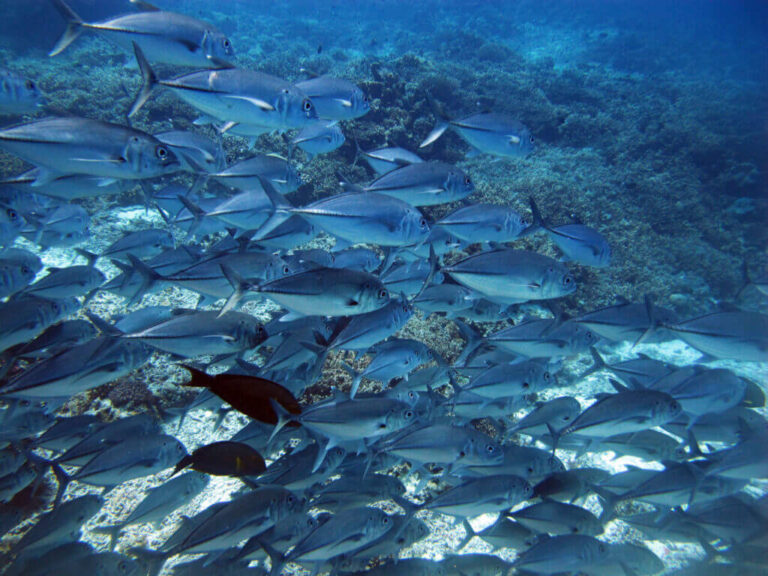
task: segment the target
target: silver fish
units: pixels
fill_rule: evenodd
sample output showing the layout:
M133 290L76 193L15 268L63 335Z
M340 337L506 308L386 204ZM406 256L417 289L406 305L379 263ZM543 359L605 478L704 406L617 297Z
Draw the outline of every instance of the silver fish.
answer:
M181 356L192 357L204 354L235 354L257 346L266 338L266 333L261 323L253 316L238 312L230 312L223 315L210 311L198 311L193 313L177 316L141 331L121 335L125 339L139 341L164 351Z
M76 299L56 300L50 300L33 297L26 297L14 301L0 304L0 351L4 351L12 346L28 341L36 337L51 325L80 308L81 304Z
M147 229L128 233L118 240L109 245L99 256L104 257L126 260L129 253L136 257L141 259L154 257L165 249L173 247L174 243L173 238L170 232L166 230L156 229Z
M512 518L524 526L536 532L545 532L553 535L564 534L582 534L592 536L597 536L603 532L602 523L589 511L577 506L550 500L546 500L508 514Z
M21 290L30 284L42 267L42 262L36 255L21 249L13 248L0 253L0 298L4 298Z
M293 548L284 559L289 562L323 562L343 554L351 554L373 542L392 529L394 523L388 514L378 509L365 507L342 511L335 515L308 535Z
M134 179L151 178L178 171L181 167L174 153L165 145L152 136L136 129L91 119L74 117L66 118L50 117L0 131L0 147L39 167L37 177L33 186L47 183L63 174L82 174L101 177L106 184L118 179Z
M534 219L533 227L540 227L546 231L549 236L564 254L563 260L587 265L600 268L609 266L611 259L611 251L607 240L598 232L592 228L578 223L550 226L545 222L532 197L530 203Z
M537 574L548 575L560 573L574 573L588 571L604 563L608 560L610 553L609 545L591 536L583 535L567 534L540 540L530 548L517 557L513 564L518 569Z
M377 244L381 246L400 246L412 244L425 240L431 230L426 219L420 211L409 204L391 196L374 193L356 193L352 192L330 196L301 208L289 209L291 213L299 215L333 235L353 243Z
M281 79L266 73L235 68L194 72L168 79L159 79L147 61L138 45L134 45L144 84L128 116L134 116L143 105L156 87L168 88L183 100L203 113L227 123L225 127L238 124L257 125L269 131L276 130L282 131L302 127L317 117L315 106L301 90Z
M379 279L366 272L346 269L317 268L272 280L257 286L250 285L237 279L237 275L231 268L227 275L236 290L225 307L225 311L239 300L249 287L275 301L296 315L348 316L362 314L376 310L386 305L390 299L389 292Z
M574 419L572 423L561 431L563 435L572 433L599 438L645 430L670 422L679 415L682 409L679 403L667 393L650 390L624 390L618 393L603 396Z
M175 437L167 435L136 437L126 438L122 443L107 448L99 453L72 476L74 480L95 486L112 487L132 479L154 474L171 466L187 455L186 449Z
M676 323L663 324L662 327L703 353L719 358L756 362L764 362L768 353L768 316L753 312L716 312L707 315Z
M534 139L528 128L516 119L506 114L490 112L482 112L454 121L447 121L439 118L436 126L418 147L423 148L434 142L443 135L448 128L454 128L464 140L468 142L473 149L472 154L485 153L505 157L519 157L528 155L534 148Z
M451 234L462 240L472 243L483 242L505 243L515 240L528 228L528 224L517 212L506 206L480 203L460 208L445 216L434 225L445 229Z
M452 202L463 199L472 194L474 190L474 185L471 179L464 171L457 167L441 162L432 161L407 165L383 175L362 189L363 190L396 197L414 206L428 206Z
M79 539L81 527L87 520L98 512L103 503L102 497L94 495L87 495L66 502L41 516L34 526L28 531L14 547L16 553L23 551L29 553L35 551L39 553L68 542L73 542Z
M15 398L31 398L38 399L68 397L112 381L131 372L145 363L150 358L150 349L140 342L130 342L108 337L98 338L68 349L57 355L39 362L14 377L3 390L3 396Z
M200 472L192 471L173 478L151 490L126 519L115 525L98 527L96 531L110 536L110 549L114 549L114 545L120 532L130 525L137 523L152 522L156 523L161 521L179 507L188 503L206 488L210 480L209 476Z
M108 195L121 193L131 188L134 184L129 180L117 180L111 181L98 176L93 176L85 174L67 174L50 176L36 167L15 177L7 179L3 182L20 188L32 193L44 195L63 200L71 200L83 198L103 197Z
M93 30L118 45L130 51L134 42L154 61L182 66L217 68L229 66L234 53L231 41L212 25L183 14L162 11L146 2L133 2L141 5L144 11L93 23L85 22L62 0L53 0L54 6L67 21L67 28L49 55L54 56L62 52L85 30Z
M282 157L275 154L260 154L255 156L242 160L210 176L225 185L242 190L247 190L261 187L260 178L268 180L281 195L296 191L302 182L299 174L289 161Z
M498 512L512 507L532 496L532 487L526 480L518 476L501 474L487 476L469 480L442 493L425 503L421 508L463 518L474 517L482 514Z
M558 298L574 292L576 288L576 283L573 277L563 265L545 256L524 250L498 249L473 255L442 269L458 282L484 295L491 300L501 303L517 303L532 300Z

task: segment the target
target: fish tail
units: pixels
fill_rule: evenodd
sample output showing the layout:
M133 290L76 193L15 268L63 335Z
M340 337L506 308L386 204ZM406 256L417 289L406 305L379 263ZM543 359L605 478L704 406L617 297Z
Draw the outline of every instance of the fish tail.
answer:
M179 364L177 365L187 370L192 377L190 381L181 383L182 386L191 387L195 387L210 388L212 383L213 377L205 372L187 364Z
M62 0L51 0L54 6L67 21L67 26L64 32L57 42L53 49L49 52L49 56L56 56L68 47L83 31L84 22L77 13L76 13Z
M414 299L418 298L431 283L437 271L438 265L438 260L433 244L429 243L429 259L430 269L428 274L423 283L421 288L414 298Z
M193 463L192 456L186 455L177 463L171 476L174 476L182 470L192 465Z
M464 322L457 320L453 320L461 335L461 336L466 342L464 349L458 358L454 362L453 367L459 367L464 366L471 355L483 342L483 336L473 328Z
M554 459L556 456L556 450L560 439L564 433L564 429L558 430L553 427L550 423L546 423L547 428L549 433L552 440L552 455Z
M146 102L154 89L159 82L157 77L139 46L134 41L133 45L136 58L142 77L143 84L139 93L128 114L129 118L135 115Z
M292 420L290 413L271 397L269 401L274 411L277 416L278 420L272 432L268 441L269 445L272 441L282 428Z
M738 300L746 289L753 284L752 280L749 274L748 264L745 259L742 263L742 285L734 297L734 300Z
M441 137L449 127L449 122L439 119L432 131L428 135L424 140L420 143L419 148L423 148L433 143Z
M114 551L116 543L123 528L123 524L118 524L116 525L106 526L102 526L94 527L93 531L99 534L108 536L109 540L109 550Z
M59 505L68 486L72 479L57 462L50 462L51 469L58 482L57 492L54 499L53 508L54 509Z
M471 525L466 518L463 518L462 524L465 530L465 535L463 539L459 543L456 550L460 550L466 546L472 539L476 534L475 530Z
M604 524L615 517L615 507L621 499L619 496L612 493L600 486L592 485L591 488L597 495L600 501L600 503L603 509L599 518L600 521Z
M646 311L648 318L649 324L645 331L640 335L633 345L634 348L646 341L652 335L657 331L661 324L656 314L654 305L650 295L646 294L644 300Z
M357 372L350 366L346 362L342 362L342 367L353 377L353 382L350 391L350 399L354 399L359 387L362 380L362 373Z
M142 276L142 284L131 299L130 304L132 304L140 300L143 296L158 280L162 279L162 276L134 255L129 253L127 257L134 270Z
M363 151L359 144L359 142L356 135L354 134L353 133L352 137L354 141L356 150L355 151L355 155L353 161L352 167L355 167L358 161L361 154L363 154Z
M532 195L529 198L529 204L532 214L532 223L525 231L526 236L540 229L544 229L547 230L548 226L541 213Z
M87 266L94 266L96 262L100 256L99 255L80 248L74 248L74 251L79 255L87 259Z
M427 98L434 111L436 124L432 130L419 146L419 148L423 148L433 143L441 137L450 126L450 122L446 120L444 111L439 103L427 92Z
M219 317L236 307L242 299L247 291L251 289L257 289L259 288L243 279L236 271L226 264L221 264L220 268L223 274L233 288L233 293L227 300L224 306L220 312Z
M166 552L152 550L141 547L132 547L127 551L133 556L137 557L146 569L147 576L158 576L170 555Z
M270 576L279 576L284 572L282 571L286 561L285 555L280 552L267 543L259 540L259 543L270 559L271 567Z
M607 368L607 365L604 360L600 354L594 346L589 348L593 359L593 365L589 368L582 374L578 377L581 379L594 373Z

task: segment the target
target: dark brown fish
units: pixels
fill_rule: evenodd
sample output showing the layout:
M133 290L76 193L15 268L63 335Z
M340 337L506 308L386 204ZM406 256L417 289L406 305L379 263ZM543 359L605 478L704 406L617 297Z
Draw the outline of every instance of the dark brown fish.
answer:
M207 388L212 392L240 412L252 418L268 424L274 424L278 423L278 418L270 402L272 398L291 414L301 414L301 408L297 400L289 390L273 381L253 376L225 374L220 374L213 376L189 366L181 365L192 374L192 380L182 385Z
M199 447L190 455L185 456L176 466L174 474L187 467L191 467L195 470L212 475L236 477L258 475L266 470L266 464L260 453L245 443L222 441Z

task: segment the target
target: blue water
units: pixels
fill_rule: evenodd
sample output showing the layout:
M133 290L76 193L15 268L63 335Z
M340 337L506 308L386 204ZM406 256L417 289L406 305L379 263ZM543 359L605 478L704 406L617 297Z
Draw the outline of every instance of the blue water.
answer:
M355 139L365 149L388 145L414 150L435 125L435 100L450 120L489 110L515 116L531 130L537 149L525 158L470 157L468 144L452 131L420 153L423 159L454 163L470 174L477 189L469 201L507 204L528 217L528 196L533 196L551 223L581 222L599 230L611 245L612 261L608 269L572 266L580 289L560 302L565 314L574 315L624 299L639 303L647 295L686 318L733 306L766 314L766 298L752 287L742 293L744 264L752 277L765 276L768 252L768 3L761 1L493 1L377 0L357 1L165 0L159 6L210 22L232 39L238 67L263 71L295 83L307 77L302 70L342 77L355 83L371 98L371 112L343 125L347 142L338 150L310 161L298 154L303 185L288 198L298 206L339 191L339 175L362 184L374 176L356 157ZM46 56L64 29L63 19L47 0L5 0L0 18L0 66L35 79L46 97L46 107L28 116L0 116L0 127L52 115L79 116L122 124L141 83L133 55L88 31L56 58ZM90 235L77 245L97 253L126 231L164 224L155 214L144 213L141 189L132 185L119 195L76 201L91 215ZM177 128L213 135L213 129L192 124L200 114L167 92L155 94L131 125L151 133ZM426 342L453 361L464 344L448 319L415 317L403 333ZM177 401L180 373L167 367L167 358L156 354L150 364L130 378L163 402ZM697 546L665 541L652 549L666 563L665 573L749 573L722 567L723 572L681 571L703 554ZM76 400L69 414L87 411L111 417L146 410L146 402L105 409L108 388ZM89 23L131 10L127 2L112 0L70 0L69 5ZM206 441L227 439L245 421L232 418L220 432L210 432L213 416L179 434L189 450ZM309 396L313 400L347 379L334 352ZM40 254L46 266L69 266L75 262L68 246L47 250L21 238L17 244ZM438 557L450 552L441 539L463 528L435 524L431 544L408 555ZM91 310L112 318L129 310L125 301L100 292L88 305ZM651 349L659 358L685 364L695 362L698 354L678 343ZM193 308L197 298L177 287L143 302ZM221 138L228 164L252 155L247 140L226 134ZM733 361L727 367L767 388L765 364ZM269 133L256 140L256 151L289 155L284 137ZM0 177L9 178L29 167L10 154L0 151ZM560 254L540 235L524 241L524 247L555 257ZM605 535L606 541L642 541L639 533L617 528ZM581 399L611 388L605 379L572 393ZM567 374L574 375L589 365L588 354L568 359ZM444 205L424 210L432 222L451 211ZM609 349L616 359L634 355L629 345ZM748 490L757 497L765 493L765 479L757 479ZM163 79L182 71L162 63L157 69ZM149 529L141 535L155 549L161 539ZM20 531L4 536L3 548L10 551ZM121 493L137 499L143 492L130 486ZM106 542L88 531L88 540L104 549ZM113 501L106 512L112 522L119 514ZM134 543L127 538L117 548L123 553ZM26 510L45 510L44 498ZM118 271L100 262L109 278ZM183 175L177 181L188 187L192 179ZM268 308L253 312L266 321Z

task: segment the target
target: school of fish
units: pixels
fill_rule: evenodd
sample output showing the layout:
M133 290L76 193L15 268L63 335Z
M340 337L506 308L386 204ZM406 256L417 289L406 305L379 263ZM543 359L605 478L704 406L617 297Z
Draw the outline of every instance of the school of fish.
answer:
M0 115L36 114L32 119L0 129L0 149L30 165L22 174L2 174L0 193L0 525L7 544L0 561L6 575L279 575L301 567L315 574L479 575L499 574L652 576L671 568L639 539L688 544L700 551L690 574L745 574L768 557L768 500L762 493L768 473L764 386L711 361L766 362L768 349L768 316L730 308L687 319L647 298L566 316L555 300L579 292L572 266L610 267L611 245L599 231L581 222L550 223L530 197L530 217L503 205L473 202L473 176L457 166L396 147L356 148L371 169L369 182L347 182L305 206L290 200L302 182L293 159L331 153L345 143L344 131L372 108L363 90L348 80L320 75L294 84L267 73L236 67L236 48L224 34L197 18L133 1L136 11L99 22L86 22L62 0L51 0L51 17L64 17L67 30L50 52L55 57L84 34L98 34L134 56L143 83L127 118L152 108L155 93L168 92L196 111L199 130L146 133L130 126L74 116L47 116L45 98L31 78L1 70ZM178 388L194 398L184 406L159 406L107 421L94 413L65 410L75 397L116 381L151 363L177 363L187 379ZM535 150L531 131L517 119L491 111L449 120L436 110L436 127L415 149L428 147L451 128L478 154L514 160ZM83 249L94 216L77 201L114 195L138 186L164 225L124 233L97 254ZM160 522L207 490L212 475L238 478L242 487L230 497L183 517L174 534L158 547L127 539L124 530L138 524ZM100 550L81 539L117 486L139 478L155 478L154 487L118 518L89 529L109 539ZM199 409L217 413L217 426L232 411L249 421L236 435L203 445L182 444L178 433ZM680 340L703 354L699 361L677 366L642 354L614 363L606 359L622 342L634 346ZM458 355L435 349L403 329L434 313L448 318L463 341ZM269 150L226 161L222 141L237 135L255 144L260 134L287 133L290 161ZM440 559L399 558L399 553L431 535L435 518L447 519L456 547ZM45 485L54 487L42 511L30 523L15 502ZM39 254L51 247L67 247L84 263L45 270ZM563 254L560 260L514 246L516 240L543 233ZM156 306L154 297L172 289L197 296L197 307ZM106 294L123 302L124 314L105 319L91 306ZM607 455L634 458L623 472L613 473L595 463ZM575 387L598 374L602 393L578 398ZM496 553L460 553L476 537ZM436 220L431 207L450 203L454 208ZM765 282L754 281L747 287L768 295ZM482 530L469 521L493 515ZM72 495L78 485L91 487L87 495Z

